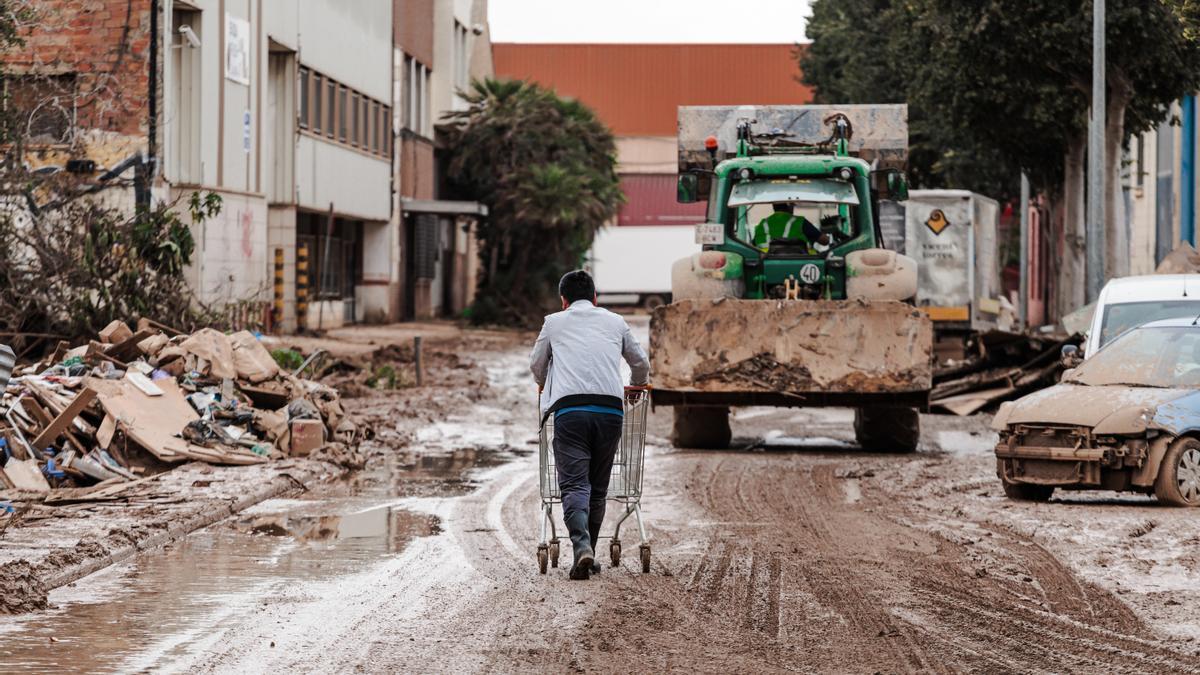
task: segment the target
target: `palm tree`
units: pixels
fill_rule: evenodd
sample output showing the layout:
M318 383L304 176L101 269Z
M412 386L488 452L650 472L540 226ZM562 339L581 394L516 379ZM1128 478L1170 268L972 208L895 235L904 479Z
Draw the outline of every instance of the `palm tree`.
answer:
M527 81L491 80L475 81L463 96L469 107L444 117L442 129L448 156L448 177L456 190L489 206L489 218L478 227L483 272L472 316L478 322L531 325L555 304L557 281L562 274L580 266L598 228L614 217L624 200L615 169L615 144L610 130L585 106Z

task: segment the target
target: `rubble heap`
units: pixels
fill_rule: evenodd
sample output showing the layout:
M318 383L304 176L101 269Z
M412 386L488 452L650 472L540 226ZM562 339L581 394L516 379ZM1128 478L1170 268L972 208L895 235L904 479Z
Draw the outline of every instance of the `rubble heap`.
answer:
M970 352L965 359L941 361L934 373L934 386L930 394L931 409L935 412L946 412L961 416L995 408L1003 401L1013 400L1031 392L1057 383L1064 368L1059 358L1064 344L1080 344L1081 338L1077 335L1069 336L1062 334L1017 333L995 330L979 334L970 341Z
M337 389L282 371L272 356L252 332L242 331L228 335L209 327L189 335L143 318L134 328L115 320L87 345L71 348L63 342L48 359L14 371L0 404L0 489L39 492L68 488L106 489L166 471L180 462L195 461L231 465L257 464L289 456L306 456L321 447L355 445L359 431L343 410Z

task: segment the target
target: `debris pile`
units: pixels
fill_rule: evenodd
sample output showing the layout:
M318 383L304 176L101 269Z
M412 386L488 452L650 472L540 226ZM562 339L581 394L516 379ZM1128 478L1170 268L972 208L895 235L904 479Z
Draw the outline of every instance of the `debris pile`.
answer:
M78 488L101 490L168 470L175 464L190 460L229 465L257 464L284 457L306 456L323 447L335 452L357 443L359 431L343 410L337 389L283 371L255 335L245 330L229 335L208 327L189 335L143 318L133 331L125 322L114 321L86 345L70 348L64 342L45 360L14 371L0 403L0 490L46 493L53 489Z
M1057 383L1063 368L1059 357L1064 344L1079 344L1079 338L1059 335L1022 334L995 330L973 336L968 356L964 359L944 361L935 371L930 399L932 411L966 415L997 406L999 403Z
M457 379L452 382L452 373L458 372L468 375L476 373L474 364L461 358L457 351L430 347L422 348L420 341L413 344L392 344L380 347L368 353L352 357L310 359L312 366L312 378L335 388L347 399L368 396L374 392L410 389L424 383L458 385ZM462 386L479 386L482 381L470 377Z

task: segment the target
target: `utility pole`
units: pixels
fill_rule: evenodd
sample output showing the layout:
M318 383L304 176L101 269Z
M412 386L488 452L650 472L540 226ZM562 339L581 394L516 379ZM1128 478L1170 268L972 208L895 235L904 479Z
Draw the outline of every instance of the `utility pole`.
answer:
M1027 174L1022 171L1020 183L1020 227L1019 284L1019 314L1021 329L1027 329L1029 314L1028 307L1029 241L1029 217L1030 185Z
M1093 61L1091 113L1089 127L1087 228L1086 255L1086 301L1095 302L1106 279L1106 207L1105 199L1106 187L1105 163L1106 93L1105 34L1105 0L1093 0Z

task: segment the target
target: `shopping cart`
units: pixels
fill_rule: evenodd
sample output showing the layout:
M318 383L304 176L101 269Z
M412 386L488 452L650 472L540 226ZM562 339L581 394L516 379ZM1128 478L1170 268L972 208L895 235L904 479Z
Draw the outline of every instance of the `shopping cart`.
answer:
M636 522L640 539L639 554L643 574L650 572L651 546L646 534L640 511L640 501L642 490L647 413L649 406L649 387L645 386L625 387L623 429L620 443L615 455L607 499L623 506L611 536L600 535L600 539L610 539L609 547L611 566L619 566L622 546L620 532L622 525L632 515ZM542 421L539 436L539 470L541 501L540 525L540 542L536 550L540 574L546 574L548 566L559 567L560 545L553 517L553 507L562 503L557 477L553 449L554 417L551 413ZM592 546L598 550L597 541Z

